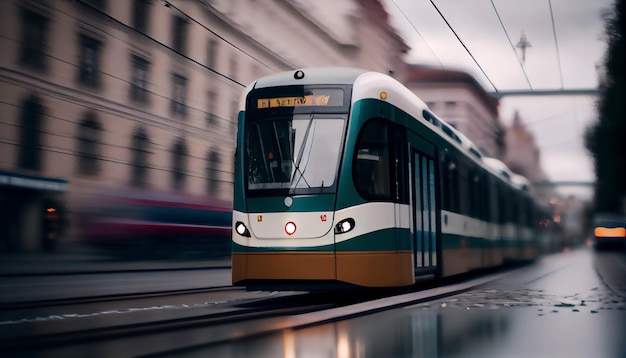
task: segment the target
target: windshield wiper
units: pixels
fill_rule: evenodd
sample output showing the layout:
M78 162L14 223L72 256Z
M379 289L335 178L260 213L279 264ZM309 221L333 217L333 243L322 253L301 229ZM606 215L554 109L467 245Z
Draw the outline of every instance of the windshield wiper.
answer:
M291 190L294 191L300 181L300 179L304 179L303 173L300 169L300 165L304 151L309 135L310 129L312 125L313 119L312 113L309 117L309 121L303 138L303 141L299 149L297 160L298 161L294 162L292 157L292 163L294 164L295 168L294 172L290 181L292 184L295 178L297 172L300 176L295 184L291 186ZM304 180L306 185L310 188L310 186L305 178Z
M304 176L304 173L308 167L308 165L312 151L312 147L314 143L313 141L311 144L311 148L309 149L307 158L305 166L303 170L301 172L299 167L296 169L300 172L300 176L297 182L295 183L294 188L298 185L301 179L304 179L304 181L308 188L311 188L311 186L308 182ZM316 126L313 130L312 137L315 137L315 132Z

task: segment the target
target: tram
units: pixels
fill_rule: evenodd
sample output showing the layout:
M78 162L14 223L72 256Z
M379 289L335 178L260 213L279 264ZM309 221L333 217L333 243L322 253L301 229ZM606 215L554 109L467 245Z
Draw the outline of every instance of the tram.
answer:
M423 275L435 279L500 265L508 261L533 259L538 251L533 235L535 210L527 190L507 172L490 165L473 143L435 114L416 95L390 76L358 68L327 67L302 69L274 74L254 81L243 94L238 119L232 224L232 284L253 289L312 289L342 286L395 287L412 285Z

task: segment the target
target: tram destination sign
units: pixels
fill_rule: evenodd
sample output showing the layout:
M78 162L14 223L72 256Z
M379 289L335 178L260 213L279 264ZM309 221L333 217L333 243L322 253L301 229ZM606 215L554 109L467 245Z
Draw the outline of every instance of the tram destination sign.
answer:
M305 95L307 96L289 97L265 98L259 98L257 101L257 108L260 109L283 107L313 106L328 106L331 95Z

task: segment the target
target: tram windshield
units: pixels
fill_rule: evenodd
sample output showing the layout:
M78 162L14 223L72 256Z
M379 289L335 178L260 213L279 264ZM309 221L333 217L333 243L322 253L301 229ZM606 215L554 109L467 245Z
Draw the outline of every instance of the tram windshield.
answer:
M245 130L246 166L248 181L248 190L279 189L288 189L292 194L318 192L328 192L334 188L346 119L343 115L312 114L293 114L288 116L247 121Z

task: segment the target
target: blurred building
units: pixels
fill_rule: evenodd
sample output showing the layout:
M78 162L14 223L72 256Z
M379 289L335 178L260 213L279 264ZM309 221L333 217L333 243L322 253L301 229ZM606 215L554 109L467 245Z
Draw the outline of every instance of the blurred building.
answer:
M229 202L232 195L233 161L237 112L242 91L254 78L276 71L316 65L350 65L386 72L402 72L403 66L401 58L408 48L387 22L387 14L378 0L309 1L185 0L76 0L6 0L0 2L0 192L0 249L27 249L52 248L61 235L65 241L75 239L73 222L79 207L98 204L89 201L89 194L116 191L172 192Z
M380 0L320 0L316 1L300 0L259 1L239 0L210 0L211 8L234 28L270 50L284 61L286 66L269 70L277 70L311 66L354 66L400 76L405 67L402 56L410 49L390 25L389 16Z
M513 118L511 126L506 128L505 141L505 150L503 160L512 171L521 175L527 178L531 184L531 191L534 197L542 204L547 205L551 199L555 194L554 188L550 186L540 185L548 179L541 166L540 151L535 142L534 137L524 124L518 112L516 111Z
M498 100L488 94L480 84L469 74L461 71L440 69L421 65L408 65L404 79L404 84L421 98L435 114L464 134L474 143L485 156L501 159L504 152L504 128L499 119L498 106Z

